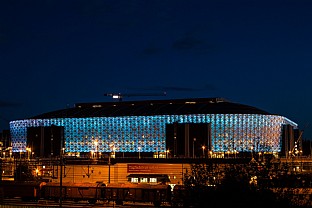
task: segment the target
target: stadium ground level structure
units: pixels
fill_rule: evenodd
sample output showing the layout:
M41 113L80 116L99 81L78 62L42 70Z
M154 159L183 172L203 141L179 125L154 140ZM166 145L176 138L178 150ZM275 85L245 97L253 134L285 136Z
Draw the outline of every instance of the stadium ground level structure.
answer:
M68 156L101 157L102 154L109 154L113 156L122 154L143 155L148 153L157 157L179 157L183 158L214 157L224 157L228 154L255 153L272 153L278 155L284 155L293 154L294 150L298 151L299 146L296 142L300 134L297 124L284 116L269 113L254 107L231 102L221 98L193 98L191 99L160 100L95 103L78 103L75 107L46 113L27 119L18 120L10 122L10 130L12 141L12 150L14 154L27 154L34 157L46 157L59 155L64 146L63 152Z
M159 184L157 183L177 185L178 184L183 184L183 179L186 174L192 171L191 166L195 164L206 165L212 168L211 177L215 180L221 179L225 168L233 164L249 164L253 161L260 165L264 165L268 158L256 154L253 159L249 157L243 158L236 158L232 157L228 158L166 158L161 159L157 158L119 158L115 159L111 158L93 159L69 158L64 159L61 166L60 158L48 159L23 159L9 158L3 159L1 168L3 172L2 176L2 180L12 180L14 176L14 171L16 174L23 174L14 170L21 164L26 164L33 175L39 179L45 179L46 181L59 182L61 178L64 183L94 183L98 182L109 183L146 183ZM312 173L312 158L297 157L297 158L272 159L271 162L277 170L286 170L282 168L287 166L289 172L300 173ZM19 179L19 175L15 176Z
M16 168L21 164L26 164L33 176L44 181L59 182L61 178L63 183L91 183L102 182L107 184L110 183L130 183L171 184L183 184L183 178L185 174L190 173L192 164L202 164L211 165L214 169L213 173L222 175L223 168L230 164L246 164L250 162L251 158L238 159L236 158L228 158L224 159L220 158L210 159L204 158L174 159L140 158L128 158L110 159L106 158L98 159L65 158L60 166L60 158L48 159L13 159L6 158L2 163L2 169L5 174L2 174L2 180L13 180L14 172L18 175L14 177L19 178L19 174L23 174L25 173L16 172Z

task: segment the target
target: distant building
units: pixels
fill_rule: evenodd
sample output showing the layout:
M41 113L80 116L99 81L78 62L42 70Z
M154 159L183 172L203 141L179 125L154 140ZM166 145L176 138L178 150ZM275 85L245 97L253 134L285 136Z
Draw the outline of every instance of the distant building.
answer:
M32 150L36 150L37 156L45 156L51 153L56 154L60 153L61 141L65 144L65 152L69 155L77 155L85 153L147 153L165 155L169 157L208 157L213 155L217 157L231 153L250 152L265 152L286 155L292 147L292 143L296 140L294 131L298 130L298 125L286 117L270 113L251 106L231 102L221 98L193 98L189 99L130 101L91 103L78 103L72 108L63 109L20 120L11 121L10 124L13 152L25 152L27 147L33 146Z

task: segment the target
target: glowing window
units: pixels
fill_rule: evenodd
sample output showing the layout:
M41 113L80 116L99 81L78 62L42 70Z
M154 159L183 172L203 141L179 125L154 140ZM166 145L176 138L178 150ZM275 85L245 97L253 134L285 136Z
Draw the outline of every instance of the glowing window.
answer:
M138 183L138 178L131 178L131 182L134 183Z
M149 182L148 181L148 179L146 178L142 178L141 177L140 182L145 183Z
M150 183L157 183L157 178L150 178Z

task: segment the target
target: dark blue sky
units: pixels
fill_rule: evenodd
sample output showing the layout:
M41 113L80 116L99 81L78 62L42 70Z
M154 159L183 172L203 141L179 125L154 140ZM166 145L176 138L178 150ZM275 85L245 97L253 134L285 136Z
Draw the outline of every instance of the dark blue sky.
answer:
M299 124L299 128L304 130L304 139L312 139L311 107L312 97L312 1L294 0L273 1L253 0L242 1L210 0L133 0L118 1L114 0L26 0L1 0L0 5L0 65L1 71L0 92L0 130L8 129L8 121L26 118L47 112L65 108L79 102L94 102L109 101L113 99L102 95L109 92L132 93L150 93L167 91L167 97L130 97L125 99L162 99L200 97L222 97L231 101L254 106L272 113L285 116Z

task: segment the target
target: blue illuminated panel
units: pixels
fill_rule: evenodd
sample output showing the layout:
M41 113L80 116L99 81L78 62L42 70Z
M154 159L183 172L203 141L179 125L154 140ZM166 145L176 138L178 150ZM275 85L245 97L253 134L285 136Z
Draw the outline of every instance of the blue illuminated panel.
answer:
M198 114L194 115L172 115L150 116L101 117L79 118L30 119L20 120L10 122L13 152L26 152L27 127L52 126L50 125L64 126L64 134L66 145L65 152L88 152L92 151L105 152L111 152L113 148L118 152L164 152L166 148L166 124L172 124L173 122L184 123L211 123L211 131L212 149L214 152L239 151L245 151L250 152L252 148L254 151L277 152L281 152L281 137L283 124L290 124L297 128L297 124L284 117L275 115L239 114Z

